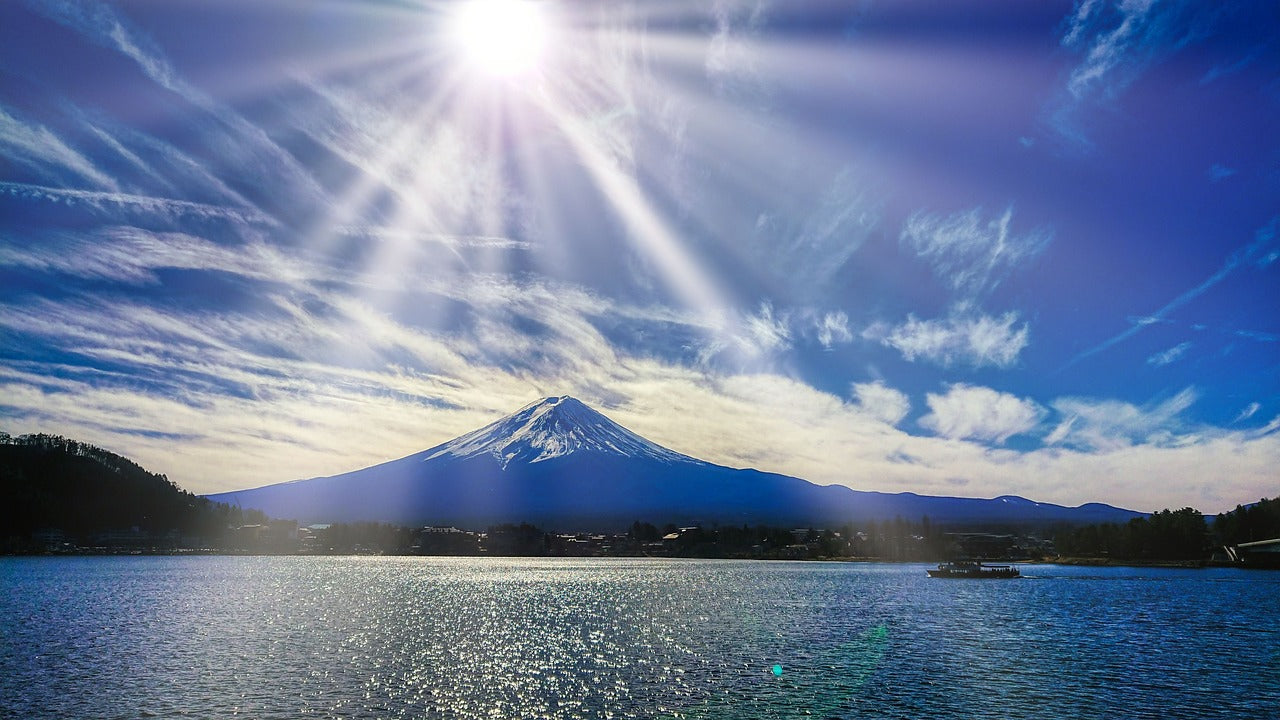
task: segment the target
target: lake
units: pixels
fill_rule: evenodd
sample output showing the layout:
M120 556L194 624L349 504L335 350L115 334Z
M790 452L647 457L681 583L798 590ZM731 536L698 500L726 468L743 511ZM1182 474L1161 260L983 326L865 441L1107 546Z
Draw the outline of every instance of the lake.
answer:
M252 717L385 718L1277 718L1280 712L1280 572L1026 565L1019 580L939 580L926 578L925 565L690 560L199 556L0 558L0 718Z

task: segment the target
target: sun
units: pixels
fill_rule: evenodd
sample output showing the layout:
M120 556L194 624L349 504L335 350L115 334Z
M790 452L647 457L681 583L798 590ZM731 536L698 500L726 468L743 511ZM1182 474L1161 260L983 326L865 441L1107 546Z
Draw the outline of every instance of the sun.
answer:
M453 39L467 64L487 75L504 78L529 74L538 70L547 42L547 24L542 7L534 0L467 0L458 8L453 24Z

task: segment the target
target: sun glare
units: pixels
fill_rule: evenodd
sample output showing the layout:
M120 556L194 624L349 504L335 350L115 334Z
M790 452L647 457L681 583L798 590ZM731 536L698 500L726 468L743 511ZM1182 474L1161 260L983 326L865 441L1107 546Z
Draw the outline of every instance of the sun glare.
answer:
M455 18L453 32L458 48L470 65L491 76L508 77L530 73L537 69L546 45L547 35L546 20L539 5L532 0L468 0L459 9Z

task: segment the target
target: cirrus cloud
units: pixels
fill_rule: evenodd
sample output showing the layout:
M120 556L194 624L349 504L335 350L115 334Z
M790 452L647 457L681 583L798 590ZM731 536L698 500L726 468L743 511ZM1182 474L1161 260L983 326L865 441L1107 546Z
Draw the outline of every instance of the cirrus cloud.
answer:
M982 209L978 208L947 216L918 212L909 217L900 236L901 242L929 264L938 277L964 296L977 297L991 291L1015 268L1044 249L1053 236L1046 230L1039 229L1020 235L1012 233L1013 210L1010 206L999 216L990 220L984 220Z
M1189 431L1182 415L1199 398L1194 388L1186 388L1164 401L1141 406L1119 400L1072 397L1059 398L1052 403L1053 409L1063 418L1044 440L1047 445L1060 444L1086 450L1109 451L1140 444L1168 447L1196 442L1198 434Z

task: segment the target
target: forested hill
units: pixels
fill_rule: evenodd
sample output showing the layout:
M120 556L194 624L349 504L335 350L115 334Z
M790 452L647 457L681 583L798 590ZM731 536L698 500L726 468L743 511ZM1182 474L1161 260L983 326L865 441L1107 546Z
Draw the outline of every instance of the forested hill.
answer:
M1210 526L1198 510L1187 508L1174 511L1163 510L1145 518L1136 518L1124 524L1110 523L1098 524L1066 529L1055 537L1056 549L1064 556L1146 561L1175 560L1197 560L1207 558L1214 548L1238 545L1280 537L1280 497L1260 501L1217 516Z
M1272 499L1264 499L1246 506L1238 506L1232 511L1218 516L1214 522L1214 531L1224 543L1234 545L1272 539L1280 537L1280 495Z
M40 531L59 531L72 541L90 541L101 533L125 531L155 536L175 533L188 536L212 536L226 526L227 513L233 510L183 491L163 475L150 472L133 462L99 447L52 435L39 434L15 437L0 432L0 524L0 538L7 538L10 544L19 543Z

